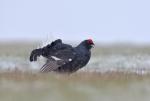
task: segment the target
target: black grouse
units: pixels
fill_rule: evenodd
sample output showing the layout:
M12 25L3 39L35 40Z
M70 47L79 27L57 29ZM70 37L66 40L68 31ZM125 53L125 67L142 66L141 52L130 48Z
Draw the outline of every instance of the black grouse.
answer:
M77 47L72 47L71 45L65 44L63 43L61 39L57 39L50 44L42 48L36 49L31 52L30 59L31 63L33 61L37 61L37 57L41 55L46 58L47 58L47 61L40 70L42 72L50 72L52 71L62 73L71 73L75 72L86 65L89 61L91 56L91 48L92 48L94 44L92 40L90 39L82 41Z

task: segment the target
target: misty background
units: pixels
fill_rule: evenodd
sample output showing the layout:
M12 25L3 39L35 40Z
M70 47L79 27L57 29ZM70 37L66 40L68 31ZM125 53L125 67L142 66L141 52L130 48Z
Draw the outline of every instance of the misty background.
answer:
M101 101L150 101L150 0L0 0L0 101ZM49 73L43 75L39 73L40 69L45 63L47 60L41 56L36 62L30 62L29 60L32 50L46 45L57 38L61 38L64 42L72 45L76 45L83 40L88 38L92 38L94 42L99 42L100 44L95 43L95 48L91 49L92 54L89 63L83 68L71 75L60 75Z
M53 40L57 38L61 38L64 40L76 41L76 40L80 41L87 38L91 38L96 41L99 42L111 43L112 42L122 42L145 43L150 43L150 12L149 14L150 6L150 1L148 0L91 0L0 0L0 41L6 41L4 42L16 40L24 41L28 40L30 41L41 40L45 40L48 38Z

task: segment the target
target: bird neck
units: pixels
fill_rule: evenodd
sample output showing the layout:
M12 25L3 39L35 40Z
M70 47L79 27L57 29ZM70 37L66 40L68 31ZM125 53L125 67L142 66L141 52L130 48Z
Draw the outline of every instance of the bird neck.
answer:
M88 46L84 44L86 43L80 43L76 48L77 50L84 51L90 51L92 47L88 47Z

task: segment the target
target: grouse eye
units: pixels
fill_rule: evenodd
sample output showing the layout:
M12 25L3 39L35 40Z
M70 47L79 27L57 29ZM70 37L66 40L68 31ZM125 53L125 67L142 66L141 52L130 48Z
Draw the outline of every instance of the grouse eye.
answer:
M87 42L88 44L93 45L95 44L93 42L92 39L88 39Z

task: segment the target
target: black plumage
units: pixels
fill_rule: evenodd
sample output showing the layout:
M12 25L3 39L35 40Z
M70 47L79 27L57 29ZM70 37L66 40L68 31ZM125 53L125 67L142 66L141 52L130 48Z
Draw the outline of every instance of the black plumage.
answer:
M61 39L58 39L53 42L42 48L36 49L31 52L30 59L31 63L33 61L37 61L37 57L41 55L46 58L47 58L47 61L40 70L42 72L49 72L53 71L61 73L71 73L75 72L86 65L89 61L91 56L91 49L94 44L92 40L90 39L82 41L77 47L72 47L71 45L65 44L63 43Z

